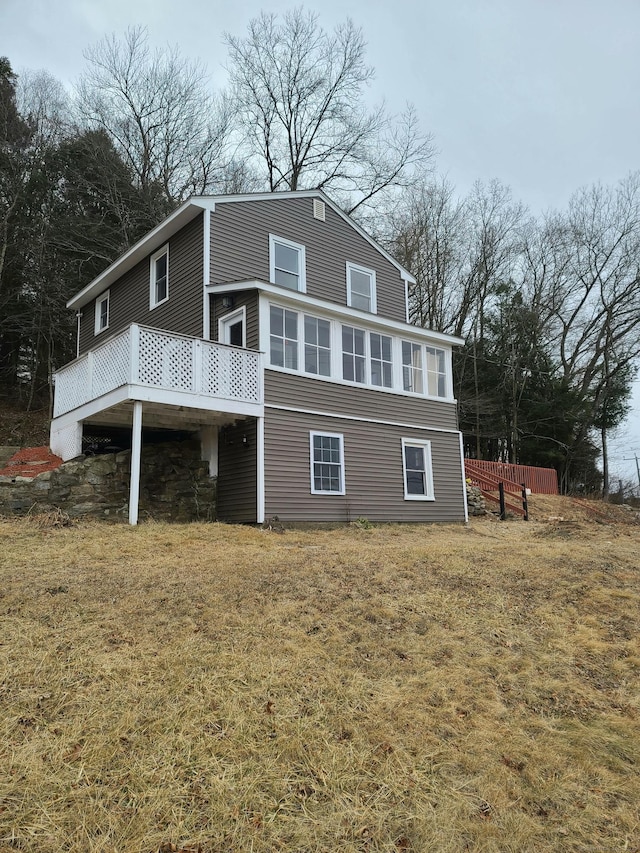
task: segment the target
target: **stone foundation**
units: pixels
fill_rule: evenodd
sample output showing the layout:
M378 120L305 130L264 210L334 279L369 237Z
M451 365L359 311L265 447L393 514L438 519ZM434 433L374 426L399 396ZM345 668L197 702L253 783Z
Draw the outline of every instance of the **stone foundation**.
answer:
M20 477L0 477L0 515L24 515L60 509L73 518L88 517L127 520L131 455L129 450L115 454L107 454L73 460L52 471L45 472L32 479ZM213 521L216 515L216 480L209 477L209 464L200 460L200 443L196 441L147 445L142 448L139 514L140 520L147 518L180 522L200 520Z
M485 499L479 487L467 483L466 486L467 500L467 504L469 516L482 516L487 514Z

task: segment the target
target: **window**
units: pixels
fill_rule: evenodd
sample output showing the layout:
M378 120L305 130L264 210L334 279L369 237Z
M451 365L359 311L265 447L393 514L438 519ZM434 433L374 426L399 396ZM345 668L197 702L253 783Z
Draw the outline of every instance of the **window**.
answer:
M95 308L95 321L94 332L96 335L109 327L110 292L108 290L96 299Z
M354 308L373 313L376 313L376 296L375 271L347 263L346 267L347 273L347 304Z
M296 370L298 369L298 316L296 312L270 305L270 365Z
M378 386L392 388L392 341L391 337L375 333L370 333L371 373L371 384Z
M434 496L431 457L431 445L430 441L402 439L403 464L404 476L404 500L434 500Z
M345 494L344 469L343 436L338 434L310 432L311 493L315 494Z
M269 239L270 251L270 281L291 290L302 292L306 292L305 253L305 247L282 238L270 235Z
M169 294L168 260L169 250L168 244L151 256L150 285L150 310L168 300Z
M342 326L343 373L343 379L360 383L366 383L366 364L365 341L365 332L363 330L349 326Z
M231 345L241 347L246 347L246 335L245 331L246 323L246 309L244 306L220 318L218 322L218 338L220 342Z
M418 393L423 393L423 380L422 349L421 345L412 342L402 341L403 386L403 390Z
M330 376L331 370L331 354L330 343L331 327L329 321L311 316L304 315L304 372L326 376Z
M445 350L430 346L426 346L427 391L430 396L447 397L446 384Z

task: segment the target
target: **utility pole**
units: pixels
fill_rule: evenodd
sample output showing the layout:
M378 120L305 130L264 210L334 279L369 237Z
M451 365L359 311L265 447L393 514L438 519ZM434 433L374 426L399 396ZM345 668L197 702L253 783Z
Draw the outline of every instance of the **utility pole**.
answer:
M637 452L635 453L633 458L635 461L637 474L639 493L640 495L640 464ZM629 458L624 456L623 461L633 461Z

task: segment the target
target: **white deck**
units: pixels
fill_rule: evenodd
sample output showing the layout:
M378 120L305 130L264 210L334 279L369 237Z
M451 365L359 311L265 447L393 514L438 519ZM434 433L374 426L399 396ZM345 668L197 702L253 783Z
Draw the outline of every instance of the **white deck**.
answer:
M54 417L52 423L52 445L63 458L71 458L79 453L77 426L84 421L131 424L133 404L137 401L144 402L147 413L161 425L188 428L196 424L219 423L239 417L261 417L263 413L263 370L261 354L254 351L184 336L134 324L59 370L55 375Z

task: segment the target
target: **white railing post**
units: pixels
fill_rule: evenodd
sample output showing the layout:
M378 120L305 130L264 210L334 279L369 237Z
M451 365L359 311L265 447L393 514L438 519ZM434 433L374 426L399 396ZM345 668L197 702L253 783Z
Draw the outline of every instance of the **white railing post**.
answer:
M194 339L192 348L193 366L193 371L192 390L196 393L201 393L203 389L203 385L202 366L203 362L202 353L202 342L198 339Z
M139 382L140 370L140 328L138 324L132 324L130 328L130 360L129 383L136 384Z
M81 400L83 403L94 398L95 394L94 393L93 381L94 377L94 366L93 362L94 358L93 353L91 350L87 353L87 378L86 399Z

